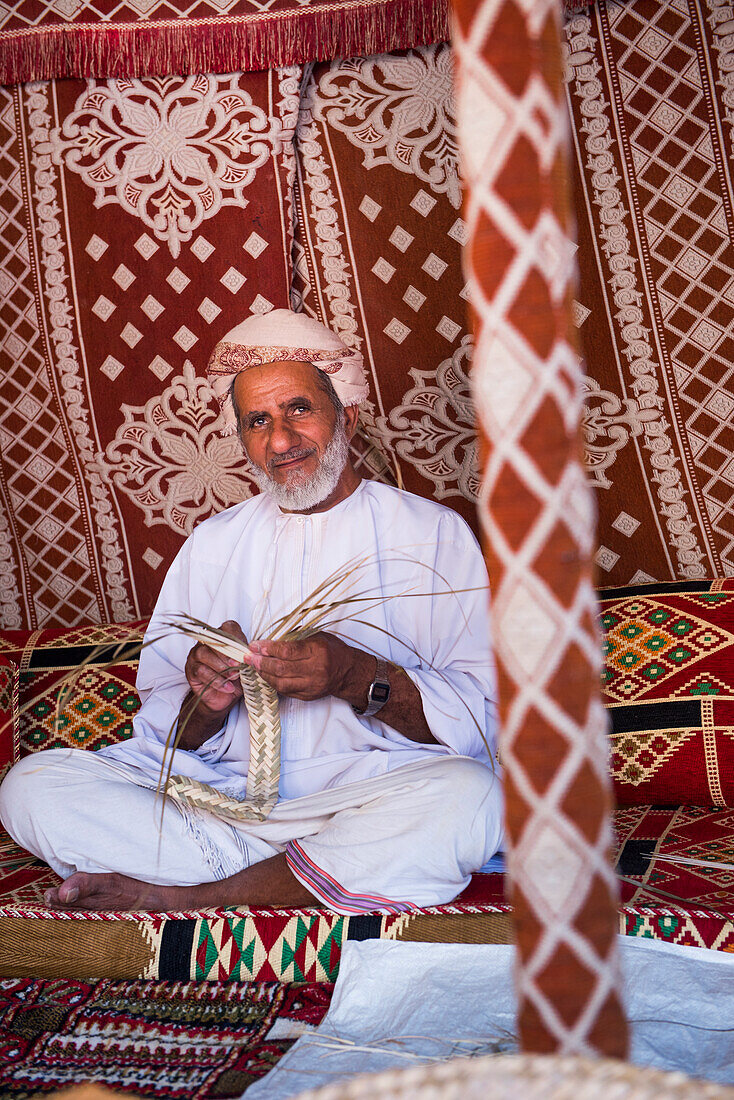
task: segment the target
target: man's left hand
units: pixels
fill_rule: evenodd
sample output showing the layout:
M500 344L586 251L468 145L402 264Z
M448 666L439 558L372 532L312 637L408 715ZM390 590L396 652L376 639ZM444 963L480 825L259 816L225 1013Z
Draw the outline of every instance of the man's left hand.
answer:
M281 642L252 642L248 644L252 654L251 663L279 694L303 700L314 700L333 695L347 702L361 713L366 709L368 688L375 677L376 657L349 645L328 632L320 632L303 641ZM424 715L420 692L407 674L393 665L390 676L391 686L390 699L380 711L380 719L410 740L424 744L437 744Z
M351 697L354 681L365 680L366 672L361 669L364 663L368 673L370 661L374 667L374 658L348 645L335 636L326 632L319 632L306 639L298 641L262 642L249 643L253 655L252 664L268 683L280 694L304 700L313 700L332 695L343 698ZM371 673L365 681L369 685Z

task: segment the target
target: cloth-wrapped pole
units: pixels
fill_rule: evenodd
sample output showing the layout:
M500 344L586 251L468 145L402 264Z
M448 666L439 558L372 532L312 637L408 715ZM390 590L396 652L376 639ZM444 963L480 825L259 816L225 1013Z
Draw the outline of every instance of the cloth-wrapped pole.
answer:
M506 773L508 861L518 947L519 1032L524 1050L624 1056L627 1043L616 956L616 885L610 861L610 786L606 769L605 718L598 689L601 659L591 567L594 540L594 506L581 464L581 367L571 339L570 299L573 247L569 234L566 185L566 115L561 95L559 10L556 0L454 0L459 132L465 182L469 295L476 337L472 379L483 457L480 514L493 593L492 623L499 672L500 752Z

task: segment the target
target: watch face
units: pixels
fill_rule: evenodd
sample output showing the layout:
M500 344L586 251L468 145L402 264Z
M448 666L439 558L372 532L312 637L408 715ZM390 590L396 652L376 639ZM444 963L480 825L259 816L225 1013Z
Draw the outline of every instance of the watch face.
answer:
M388 701L390 693L390 685L383 682L373 682L369 694L371 704L372 703L384 704Z

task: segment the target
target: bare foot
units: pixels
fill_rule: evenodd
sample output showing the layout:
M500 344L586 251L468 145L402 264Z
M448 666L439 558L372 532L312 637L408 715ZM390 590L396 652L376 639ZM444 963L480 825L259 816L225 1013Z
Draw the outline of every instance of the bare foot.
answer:
M48 906L56 908L75 908L87 910L136 910L155 911L185 908L187 899L180 896L187 891L175 886L157 886L116 873L94 874L75 872L58 887L47 890L44 895L44 901Z
M320 907L324 905L290 872L285 853L279 853L240 871L227 879L186 886L158 886L117 873L94 874L75 872L58 887L45 891L44 902L50 907L101 910L177 911L236 906L287 908L307 905Z

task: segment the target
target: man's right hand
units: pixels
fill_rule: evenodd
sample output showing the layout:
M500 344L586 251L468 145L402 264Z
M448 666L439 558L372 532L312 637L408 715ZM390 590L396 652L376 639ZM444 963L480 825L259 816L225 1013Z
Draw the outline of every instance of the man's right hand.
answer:
M231 659L226 658L207 645L198 642L189 652L185 667L185 675L196 703L196 709L210 712L212 718L219 716L222 720L242 696L242 689L237 669L233 665ZM238 623L231 619L221 624L220 629L245 644L247 640Z

